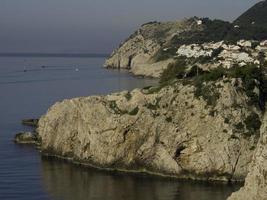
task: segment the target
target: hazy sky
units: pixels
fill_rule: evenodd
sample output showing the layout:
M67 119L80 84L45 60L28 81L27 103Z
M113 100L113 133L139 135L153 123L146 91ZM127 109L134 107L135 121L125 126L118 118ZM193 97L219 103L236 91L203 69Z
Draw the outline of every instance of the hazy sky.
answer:
M91 52L102 53L109 52L115 47L140 25L149 21L161 21L178 20L186 17L195 16L217 18L228 20L232 20L260 0L0 0L0 52Z

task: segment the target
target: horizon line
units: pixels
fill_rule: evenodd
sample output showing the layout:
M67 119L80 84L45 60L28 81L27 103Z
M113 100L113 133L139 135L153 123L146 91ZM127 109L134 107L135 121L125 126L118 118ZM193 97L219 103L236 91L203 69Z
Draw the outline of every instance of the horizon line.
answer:
M24 53L16 52L0 52L0 57L107 57L111 54L105 53L49 53L31 52L22 52Z

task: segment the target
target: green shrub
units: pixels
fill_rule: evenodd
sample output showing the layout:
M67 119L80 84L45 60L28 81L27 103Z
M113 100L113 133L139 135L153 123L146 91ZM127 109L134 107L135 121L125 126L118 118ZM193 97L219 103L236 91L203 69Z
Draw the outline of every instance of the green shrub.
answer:
M175 56L178 49L173 47L169 47L171 48L161 48L155 55L153 59L157 62L166 60L170 58L173 58Z
M229 118L225 118L224 123L229 124L230 121Z
M168 117L167 116L166 121L170 123L171 121L172 123L172 117Z
M182 82L185 85L193 83L196 87L195 94L198 98L201 96L207 101L208 105L212 105L216 102L219 97L219 93L215 91L215 86L211 91L211 88L206 87L204 83L216 81L225 77L230 79L233 78L240 78L243 82L243 86L238 89L238 85L236 85L237 89L241 92L245 92L249 98L248 105L259 107L261 110L265 110L265 103L267 99L267 81L262 69L267 68L267 64L265 61L260 68L257 64L248 64L245 66L241 67L237 65L229 69L226 69L220 66L208 72L203 71L195 64L191 69L187 70L187 62L185 58L180 58L174 63L169 65L167 69L163 73L160 80L160 87L156 87L152 90L158 91L166 85L170 85L175 78L183 79ZM255 88L259 88L259 94L255 93ZM229 80L224 80L225 84ZM219 88L223 86L218 86Z
M139 107L135 107L135 108L127 114L131 115L137 115L139 111Z
M252 49L254 49L261 43L258 41L253 41L252 44Z
M267 97L267 81L261 69L258 65L253 64L249 64L247 65L242 67L236 66L230 69L226 69L222 67L221 66L214 69L209 72L205 72L195 79L195 85L197 89L195 94L198 96L204 96L205 98L205 95L201 95L207 93L203 87L203 82L206 82L215 81L225 76L225 77L232 78L241 78L243 82L244 91L249 98L248 104L251 105L258 106L263 110L264 110ZM260 92L260 95L254 92L255 88L259 88Z
M224 40L224 39L228 33L232 26L231 23L220 20L211 20L207 18L202 18L203 23L201 27L202 28L197 28L189 30L190 31L187 30L174 37L172 40L172 44L178 45L195 43L199 44L207 42L216 42ZM188 21L188 23L193 22L193 24L196 19L197 18L193 18Z
M214 69L209 72L203 74L200 78L201 81L204 82L215 81L221 78L223 78L224 74L225 76L226 70L226 69L221 66L218 67Z
M145 105L147 106L146 107L151 110L155 110L159 108L158 107L156 104L149 103Z
M240 25L239 28L234 28L234 26L233 25L226 35L225 40L226 40L230 42L235 42L241 39L250 40L259 40L259 41L267 39L267 27L265 27L257 25L245 24L247 25Z
M263 111L265 107L266 96L267 92L267 82L265 77L261 69L257 65L253 64L249 64L243 67L235 67L229 71L229 76L233 77L234 78L241 78L243 82L244 91L245 91L247 96L249 97L249 101L248 104L250 105L254 105L259 106ZM254 88L259 88L260 92L260 94L259 95L254 92Z
M242 122L239 122L239 123L235 125L235 128L239 130L243 130L244 128L244 126Z
M226 69L222 68L224 67L219 67L215 69L214 69L209 72L206 72L201 75L195 79L194 84L196 88L195 92L195 96L199 98L199 97L203 97L203 98L207 103L207 105L214 106L216 105L217 101L220 97L220 95L218 91L216 89L215 85L212 85L204 84L205 82L207 83L208 82L215 81L223 77L225 74Z
M212 57L208 56L202 56L198 58L197 61L201 64L209 63L212 59Z
M253 64L249 64L247 65L242 67L236 66L230 69L229 72L229 76L235 78L242 78L244 80L257 79L262 76L262 73L260 69L257 65Z
M148 25L159 24L161 22L155 21L151 21L146 23L145 23L140 26L143 27Z
M153 87L151 86L147 86L142 89L147 90Z
M167 68L167 69L164 70L161 76L160 81L161 84L165 82L169 81L176 78L183 78L185 76L186 70L186 66L187 64L185 59L183 58L178 58L174 63L170 63Z
M217 102L217 101L220 97L220 94L213 85L203 85L201 82L196 88L195 92L195 96L198 98L202 97L207 103L207 105L211 106L215 106Z
M145 105L148 109L153 110L157 110L159 107L159 103L161 99L162 98L156 98L156 100L155 104L149 103L148 103Z
M124 95L127 100L127 101L131 100L132 96L133 95L129 92L128 92Z
M215 110L211 110L209 113L210 116L214 117L216 113L216 111Z
M200 66L194 65L186 74L186 78L195 78L193 77L199 76L205 73L201 68L198 67Z
M138 114L139 110L139 107L138 106L133 109L134 110L129 111L120 109L117 104L116 101L110 101L109 104L110 109L112 109L115 115L116 114L121 115L126 114L133 115L133 116Z
M112 109L115 114L126 114L127 112L128 111L122 110L120 109L117 104L116 101L110 101L109 104L110 109Z
M250 134L252 135L253 134L258 133L261 126L261 121L259 115L253 112L253 113L250 114L244 121L245 125L246 123L246 128L248 129Z

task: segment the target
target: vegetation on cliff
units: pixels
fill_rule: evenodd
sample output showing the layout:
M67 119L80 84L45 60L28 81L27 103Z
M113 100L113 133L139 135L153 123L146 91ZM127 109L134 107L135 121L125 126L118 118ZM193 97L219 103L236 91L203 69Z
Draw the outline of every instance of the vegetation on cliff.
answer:
M207 18L192 18L187 22L189 23L193 23L193 21L197 20L201 20L202 24L200 29L193 29L186 31L183 32L178 35L174 36L172 40L172 45L177 46L185 44L191 44L195 43L199 44L207 42L212 42L210 41L217 42L223 40L226 36L229 31L232 27L232 24L228 22L220 20L214 19L216 20L212 20Z
M231 29L227 35L226 39L230 41L236 41L241 38L241 39L252 40L263 40L267 39L267 2L266 0L258 3L252 7L244 13L233 22L234 27L236 28Z
M267 23L267 11L266 13L267 7L267 1L265 0L256 4L252 7L250 8L234 21L234 24L243 25L250 24L257 25L261 25L266 27Z
M218 82L222 81L226 82L232 80L241 80L235 83L236 90L242 92L246 93L247 99L248 97L247 104L250 106L256 107L260 113L265 111L265 105L267 98L267 80L264 71L267 67L266 62L262 63L260 66L252 63L246 65L241 67L237 65L229 69L224 68L221 66L208 71L204 71L196 65L191 66L188 58L179 57L175 63L169 65L168 67L162 74L160 81L161 86L164 86L174 82L174 80L182 80L186 84L191 84L195 86L195 96L198 98L203 98L207 102L207 106L215 107L217 105L217 101L220 97L220 93L217 89L221 87ZM247 116L243 123L236 124L236 129L241 132L248 136L258 134L261 125L261 121L259 115L255 112L251 110L251 114ZM209 114L214 115L214 110Z

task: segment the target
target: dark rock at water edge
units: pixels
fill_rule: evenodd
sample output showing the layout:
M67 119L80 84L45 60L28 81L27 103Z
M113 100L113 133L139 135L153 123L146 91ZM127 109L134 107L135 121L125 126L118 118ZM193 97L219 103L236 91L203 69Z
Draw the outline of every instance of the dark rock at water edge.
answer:
M23 119L22 122L22 124L27 126L36 127L38 126L39 119Z
M22 144L37 144L38 138L36 133L26 132L21 132L17 134L16 133L14 140L15 143Z

